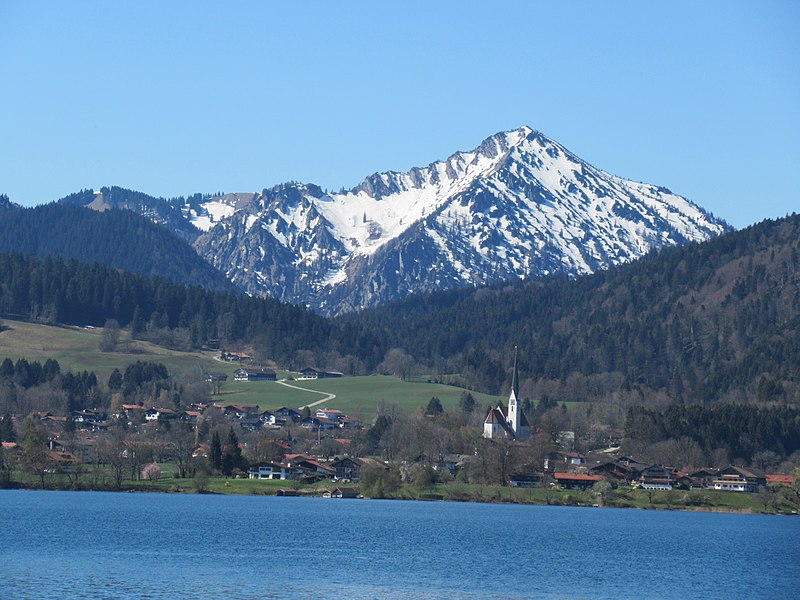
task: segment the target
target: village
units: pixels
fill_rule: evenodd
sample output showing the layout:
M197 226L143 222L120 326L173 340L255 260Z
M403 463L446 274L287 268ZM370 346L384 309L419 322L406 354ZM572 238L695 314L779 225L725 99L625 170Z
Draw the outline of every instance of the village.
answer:
M769 474L741 465L687 469L649 463L622 454L616 431L598 451L576 452L573 431L558 431L553 443L541 443L547 434L530 423L519 399L519 375L515 361L509 398L488 410L479 429L479 414L454 416L447 413L420 409L405 434L430 437L415 444L394 440L394 450L386 439L394 423L385 414L368 423L328 404L266 410L249 403L196 402L180 407L121 402L115 411L75 410L70 416L37 411L28 417L8 415L1 420L5 430L18 432L17 440L1 442L6 485L11 482L13 471L34 476L42 487L55 486L122 489L124 480L135 482L156 480L176 464L179 478L219 476L229 479L284 481L286 487L269 489L280 496L308 493L345 498L377 495L365 479L380 482L380 496L405 484L490 483L508 488L583 493L593 505L608 499L615 490L640 490L652 501L653 492L735 492L770 495L774 504L781 492L787 499L797 494L795 477L788 474ZM250 366L247 354L223 353L221 359L242 364L233 372L236 381L275 382L278 374L271 368ZM307 367L296 373L298 381L342 377L342 373ZM228 375L223 372L206 373L204 381L218 392ZM458 443L444 441L455 427L471 427L472 433ZM108 480L96 474L114 472Z

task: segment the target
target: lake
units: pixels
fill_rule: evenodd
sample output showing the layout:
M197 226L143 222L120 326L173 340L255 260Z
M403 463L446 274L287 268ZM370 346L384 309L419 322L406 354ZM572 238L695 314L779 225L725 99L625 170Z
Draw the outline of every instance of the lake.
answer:
M509 598L595 599L608 598L800 598L800 518L792 517L593 508L337 499L0 490L0 596L4 599L75 598L229 598L233 599L334 598L362 599Z

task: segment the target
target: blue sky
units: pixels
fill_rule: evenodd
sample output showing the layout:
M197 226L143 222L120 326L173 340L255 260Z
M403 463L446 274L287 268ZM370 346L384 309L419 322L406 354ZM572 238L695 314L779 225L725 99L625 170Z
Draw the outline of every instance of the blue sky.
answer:
M370 173L421 166L475 146L491 134L526 124L556 140L595 166L623 177L666 186L739 227L797 211L800 154L800 2L427 2L85 2L38 2L5 0L0 6L0 193L25 206L51 201L83 188L117 185L159 196L258 190L289 180L312 182L329 189L354 186Z

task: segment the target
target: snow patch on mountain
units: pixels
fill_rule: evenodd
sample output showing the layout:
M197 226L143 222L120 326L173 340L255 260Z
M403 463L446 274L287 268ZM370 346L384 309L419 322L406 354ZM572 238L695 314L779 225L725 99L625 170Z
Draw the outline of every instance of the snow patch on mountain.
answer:
M204 231L195 244L199 252L252 294L267 294L333 314L393 299L414 291L563 272L578 276L634 259L654 248L706 239L721 233L728 227L688 200L664 188L614 177L582 160L556 142L527 127L493 135L476 148L404 173L390 172L374 174L349 191L332 195L311 184L287 183L256 194L227 194L193 206L188 220Z

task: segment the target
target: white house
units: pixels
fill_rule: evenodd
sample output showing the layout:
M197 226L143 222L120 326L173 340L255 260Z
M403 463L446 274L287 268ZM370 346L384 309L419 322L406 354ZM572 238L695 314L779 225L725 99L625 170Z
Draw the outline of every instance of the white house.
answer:
M250 479L269 479L286 480L291 478L290 470L287 466L275 463L265 463L251 467L248 472Z

